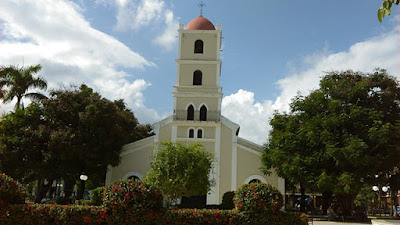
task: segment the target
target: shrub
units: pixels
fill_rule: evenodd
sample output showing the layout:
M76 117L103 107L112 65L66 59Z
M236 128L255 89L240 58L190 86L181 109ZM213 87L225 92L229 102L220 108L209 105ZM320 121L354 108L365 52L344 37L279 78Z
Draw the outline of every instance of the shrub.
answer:
M43 204L12 204L6 208L0 209L0 224L5 225L25 224L44 225L62 225L60 224L76 225L87 224L85 225L111 224L107 213L107 209L102 207L78 206L69 205L65 206L61 205Z
M103 201L103 196L105 189L105 187L98 187L90 191L90 204L93 205L98 206L102 205Z
M235 208L235 206L233 202L233 199L235 195L235 192L231 191L226 192L223 196L222 200L222 204L220 206L221 209L225 209L227 210Z
M286 213L278 211L278 215L249 216L248 214L233 210L186 209L162 211L157 211L140 210L137 212L119 212L112 214L108 208L95 206L75 206L71 205L65 206L46 204L11 204L6 207L0 209L0 225L6 225L25 224L46 225L50 224L57 225L65 224L72 225L89 224L87 225L102 224L137 224L168 225L175 224L179 225L184 224L212 224L247 225L251 224L286 225L305 225L308 223L300 219L299 213Z
M234 201L236 209L242 212L246 212L256 214L267 212L269 213L279 211L283 204L283 198L281 193L274 187L270 185L262 183L254 183L250 184L246 184L241 186L235 194Z
M104 194L103 206L107 207L111 216L110 224L124 224L122 223L133 224L137 223L144 224L156 224L156 221L162 216L163 206L163 198L160 192L152 186L144 184L139 181L129 180L122 180L109 184L111 185L106 186L106 190Z
M222 224L231 225L236 224L234 225L250 224L243 220L242 214L235 210L222 210L200 209L179 209L177 210L169 210L166 212L165 221L162 222L162 224L205 224L212 224L217 225Z
M20 204L25 203L25 199L27 196L26 190L19 184L17 184L15 180L14 180L10 177L4 174L0 174L0 206L4 204Z

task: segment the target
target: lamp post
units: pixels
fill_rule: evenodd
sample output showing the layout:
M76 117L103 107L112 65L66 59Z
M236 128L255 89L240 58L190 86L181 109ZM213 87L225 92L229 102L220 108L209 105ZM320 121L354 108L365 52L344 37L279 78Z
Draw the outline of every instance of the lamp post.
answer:
M385 206L386 206L387 201L387 197L386 193L388 192L389 188L388 186L384 186L383 185L382 190L385 194ZM386 207L383 208L385 209Z
M379 191L379 187L377 186L373 186L372 189L374 192L378 192ZM373 215L375 215L375 207L373 204ZM380 209L380 202L379 200L379 207ZM380 200L380 196L378 194L379 199Z
M79 197L80 199L84 199L85 182L88 178L88 176L82 173L82 175L80 175L81 185L80 195Z
M381 196L380 188L377 186L373 186L372 189L374 192L378 192L379 202L379 215L381 218ZM387 186L383 186L381 189L384 193L387 193L389 189L389 187Z

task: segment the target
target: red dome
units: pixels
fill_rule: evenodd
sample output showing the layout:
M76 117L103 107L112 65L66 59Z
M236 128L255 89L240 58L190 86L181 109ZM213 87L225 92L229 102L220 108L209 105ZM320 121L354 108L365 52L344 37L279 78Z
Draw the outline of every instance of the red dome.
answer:
M213 24L207 19L200 15L200 16L194 19L188 23L185 29L188 30L215 30L215 28Z

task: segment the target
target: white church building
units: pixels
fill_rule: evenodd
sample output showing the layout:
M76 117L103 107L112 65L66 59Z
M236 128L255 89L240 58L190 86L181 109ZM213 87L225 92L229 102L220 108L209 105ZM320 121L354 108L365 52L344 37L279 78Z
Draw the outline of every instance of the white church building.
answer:
M185 26L181 23L179 29L179 42L178 57L176 61L177 70L176 75L176 82L173 93L173 115L172 115L152 125L155 135L124 146L121 153L121 162L117 167L109 168L106 177L106 184L121 179L135 178L142 179L150 169L150 164L153 156L157 151L158 144L163 141L177 142L189 145L199 141L210 152L214 154L215 158L210 176L214 183L207 195L206 200L207 204L220 204L224 193L235 190L243 184L259 181L273 185L283 194L285 193L285 181L272 172L268 177L260 171L262 147L237 136L239 135L240 126L221 115L222 87L220 86L221 66L220 53L222 33L220 25L215 26L207 19L200 15Z

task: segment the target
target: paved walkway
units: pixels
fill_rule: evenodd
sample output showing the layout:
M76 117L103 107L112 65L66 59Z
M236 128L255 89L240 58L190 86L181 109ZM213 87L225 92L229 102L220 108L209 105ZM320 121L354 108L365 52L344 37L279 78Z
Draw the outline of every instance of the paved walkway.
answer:
M372 220L372 224L371 222L367 223L353 222L346 222L328 221L313 221L313 225L347 225L345 224L354 225L364 225L369 224L376 225L374 224L381 225L391 225L400 224L400 220L391 220L387 219L389 220Z
M354 225L363 225L372 224L370 223L350 222L345 222L329 221L313 221L313 225L347 225L345 224Z

